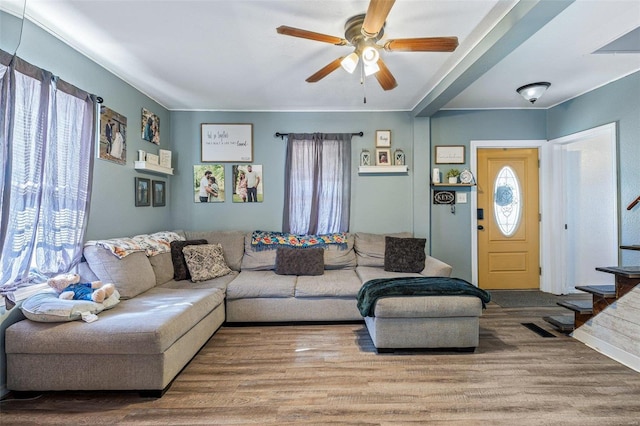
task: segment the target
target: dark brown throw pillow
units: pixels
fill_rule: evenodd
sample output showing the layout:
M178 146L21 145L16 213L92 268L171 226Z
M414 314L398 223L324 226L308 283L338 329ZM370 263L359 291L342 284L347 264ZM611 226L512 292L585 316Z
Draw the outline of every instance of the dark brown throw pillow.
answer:
M426 256L425 251L426 239L420 238L396 238L387 236L385 239L384 271L396 272L419 273L424 269Z
M191 278L183 252L183 248L190 245L197 245L208 244L208 241L204 239L199 239L197 240L177 240L170 243L172 261L174 269L174 280L178 281L183 280L191 279Z
M324 271L324 248L302 248L278 247L276 257L276 266L275 273L281 275L323 275Z

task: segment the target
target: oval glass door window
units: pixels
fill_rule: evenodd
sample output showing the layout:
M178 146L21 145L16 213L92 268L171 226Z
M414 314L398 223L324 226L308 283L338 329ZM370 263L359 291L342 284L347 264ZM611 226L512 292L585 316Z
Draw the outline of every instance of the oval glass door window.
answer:
M496 222L500 230L504 236L511 236L517 229L520 223L521 215L521 206L520 202L521 198L520 184L517 176L514 170L510 166L505 166L497 173L494 185L494 213Z

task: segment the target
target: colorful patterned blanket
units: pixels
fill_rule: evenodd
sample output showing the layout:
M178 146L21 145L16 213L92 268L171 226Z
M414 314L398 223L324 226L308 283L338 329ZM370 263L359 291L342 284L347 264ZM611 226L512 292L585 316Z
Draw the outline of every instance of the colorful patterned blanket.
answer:
M399 277L401 278L378 279L368 280L361 288L357 296L357 306L360 312L363 317L373 317L376 303L379 298L388 297L429 296L457 296L464 295L475 296L481 299L484 309L491 298L490 294L466 281L458 278L438 277Z
M256 251L269 250L273 250L280 246L284 246L297 247L301 248L319 246L323 247L329 245L337 245L342 249L347 249L347 237L346 233L339 233L316 235L299 235L279 232L259 231L253 231L251 245Z
M163 253L170 252L170 242L176 240L184 240L184 238L174 232L159 232L153 234L103 240L87 241L84 246L96 245L111 251L116 257L121 258L135 252L144 252L148 257Z

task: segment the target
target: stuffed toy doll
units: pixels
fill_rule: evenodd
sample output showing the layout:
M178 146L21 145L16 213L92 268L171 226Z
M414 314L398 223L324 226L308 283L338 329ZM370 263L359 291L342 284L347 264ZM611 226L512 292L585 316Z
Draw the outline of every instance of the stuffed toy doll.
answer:
M56 276L48 280L48 285L58 293L60 299L75 300L86 300L101 303L114 293L115 287L113 284L104 284L100 281L96 281L85 283L80 283L80 276L77 274L69 273Z

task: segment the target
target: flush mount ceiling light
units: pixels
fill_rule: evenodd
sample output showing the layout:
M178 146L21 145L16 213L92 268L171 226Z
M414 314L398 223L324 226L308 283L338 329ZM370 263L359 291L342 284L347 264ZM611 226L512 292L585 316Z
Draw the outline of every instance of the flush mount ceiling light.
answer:
M525 85L520 87L516 90L523 98L531 103L535 103L549 87L551 84L548 82L538 82Z

